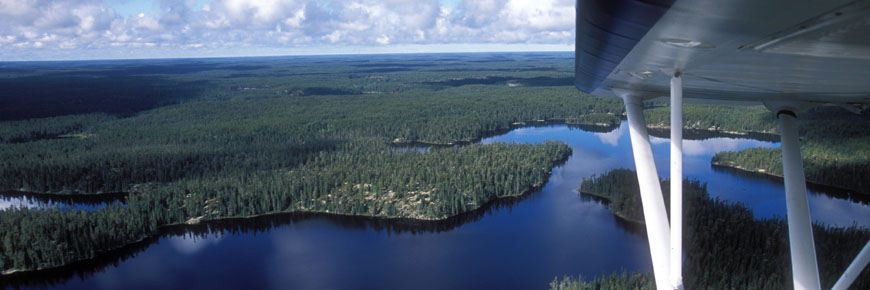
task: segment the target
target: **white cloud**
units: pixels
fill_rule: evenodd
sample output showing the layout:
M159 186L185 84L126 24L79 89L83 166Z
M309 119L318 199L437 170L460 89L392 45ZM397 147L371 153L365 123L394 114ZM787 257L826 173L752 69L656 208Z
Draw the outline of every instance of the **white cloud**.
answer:
M530 28L534 30L548 31L549 30L570 30L574 24L574 2L569 0L511 0L506 5L502 12L504 18L517 28Z
M481 0L477 1L463 1L461 10L457 12L457 18L459 18L462 25L473 28L480 28L488 26L497 20L501 13L497 13L503 10L507 1L505 0Z
M216 0L208 5L208 11L203 11L206 19L211 19L211 23L210 27L215 28L244 29L270 29L275 27L275 24L288 21L291 23L300 21L293 18L295 17L304 16L304 10L306 3L300 1L288 0L264 0L258 1L236 0Z
M376 39L377 43L384 45L386 45L390 43L390 39L389 36L386 35L382 35Z
M324 46L398 47L403 45L510 44L568 45L573 43L574 1L568 0L469 0L443 5L437 0L215 0L199 5L193 0L161 0L151 6L159 9L121 15L108 4L99 0L0 0L0 46L5 47L0 53L1 59L78 58L101 51L125 55L146 52L137 48L167 48L165 53L170 54L177 50L217 49L230 50L237 48L287 49L297 47L314 48Z

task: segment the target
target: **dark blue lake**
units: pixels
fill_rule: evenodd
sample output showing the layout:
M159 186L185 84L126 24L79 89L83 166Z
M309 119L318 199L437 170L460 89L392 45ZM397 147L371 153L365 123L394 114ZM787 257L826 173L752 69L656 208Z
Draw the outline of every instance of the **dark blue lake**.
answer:
M582 196L575 191L582 179L614 169L634 167L625 124L612 132L596 133L560 125L516 129L502 135L484 139L481 143L563 141L573 147L573 155L562 166L555 168L549 182L539 191L520 198L498 201L481 210L439 223L416 223L318 215L292 215L216 223L189 228L170 229L161 236L118 251L97 261L70 266L32 281L38 285L77 289L488 289L542 289L557 276L570 275L588 278L617 271L650 271L651 265L645 235L611 215L606 205L595 199ZM685 140L684 171L687 177L706 182L712 196L746 204L758 217L785 216L782 181L713 167L709 163L714 152L755 147L776 147L779 143L733 138ZM829 224L870 226L870 205L843 197L845 192L824 193L825 189L812 189L810 198L811 212L815 221ZM668 139L652 138L659 174L664 178L668 173Z

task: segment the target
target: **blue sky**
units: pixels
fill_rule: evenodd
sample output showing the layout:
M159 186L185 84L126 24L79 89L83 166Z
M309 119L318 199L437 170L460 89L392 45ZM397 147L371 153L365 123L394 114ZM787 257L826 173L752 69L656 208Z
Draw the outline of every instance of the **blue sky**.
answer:
M257 0L170 0L150 1L128 0L0 0L0 61L190 57L426 52L509 51L573 50L574 34L574 0Z

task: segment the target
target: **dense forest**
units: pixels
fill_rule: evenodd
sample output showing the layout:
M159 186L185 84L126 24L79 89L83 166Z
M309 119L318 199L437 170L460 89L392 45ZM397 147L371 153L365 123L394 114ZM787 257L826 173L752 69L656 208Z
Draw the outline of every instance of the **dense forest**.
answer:
M778 129L774 113L761 106L733 106L690 104L685 104L683 110L684 128L692 130L706 130L725 133L731 132L738 133L777 133ZM670 128L670 107L658 107L645 110L644 115L649 128Z
M838 187L870 195L870 181L864 177L870 176L870 119L870 113L855 114L838 107L819 107L799 115L799 126L801 141L801 150L806 178L808 182ZM782 154L780 149L752 148L736 152L721 152L714 156L712 161L714 165L734 167L749 171L758 172L782 177Z
M309 163L292 170L266 171L236 174L205 181L194 179L153 188L143 193L131 194L123 205L118 203L96 211L74 210L11 209L0 211L1 240L0 265L3 269L36 269L57 266L73 261L90 258L94 255L149 236L162 226L234 217L243 217L282 212L320 212L395 218L441 219L475 209L495 198L520 195L545 182L549 176L550 168L570 155L570 148L566 145L552 142L537 145L521 144L472 145L459 148L436 149L426 153L414 152L398 153L383 145L380 152L361 147L321 154Z
M271 83L286 81L286 88L257 84L270 81L269 70L264 70L263 76L242 87L262 89L236 91L238 86L228 86L233 94L205 97L140 113L128 118L104 118L102 122L86 122L74 116L7 122L26 122L27 127L16 123L0 127L14 132L15 139L30 142L0 142L0 188L34 192L73 193L90 193L132 191L136 185L170 182L186 178L203 178L238 169L261 170L299 166L320 152L333 150L352 140L376 139L380 142L408 143L419 142L443 144L474 140L491 133L507 130L524 121L560 119L574 122L609 123L623 111L618 100L583 95L569 86L541 87L511 87L503 85L468 85L460 88L418 84L418 88L397 93L380 93L345 95L287 96L283 91L308 83L307 78L271 77ZM321 77L349 82L348 86L371 86L383 82L385 86L408 86L402 78L419 77L417 73L391 73L387 81L380 74L350 78L337 66L333 74ZM439 71L439 79L452 76ZM580 117L587 113L600 113L591 117ZM45 137L70 136L62 139ZM269 89L273 94L261 92Z
M696 181L684 180L684 234L685 260L683 278L686 289L792 289L787 228L785 221L779 218L755 220L751 211L742 205L709 198L705 185ZM814 225L814 234L823 289L830 288L861 249L870 238L870 229L854 227L840 228ZM591 179L583 180L579 191L607 199L613 212L631 221L643 221L643 213L635 171L619 169ZM587 281L570 277L555 280L550 284L553 289L654 289L654 282L649 274L632 274L622 273ZM870 269L865 269L853 285L854 289L867 289L870 285ZM664 181L662 185L666 200L670 182Z
M241 67L224 63L197 66L150 64L75 69L71 72L56 72L39 66L21 78L42 74L44 82L74 85L73 92L57 92L56 99L84 90L63 79L70 74L113 82L113 74L143 75L155 82L132 88L165 87L175 83L211 82L214 86L186 91L203 94L188 97L168 96L164 106L131 113L129 109L98 106L75 115L76 107L51 108L51 101L31 110L37 118L45 111L65 112L69 115L0 122L0 131L6 136L0 142L0 189L73 195L130 192L124 202L89 211L54 208L0 210L1 270L5 271L42 269L93 257L100 253L147 237L163 226L226 218L290 212L318 212L391 218L442 219L476 209L496 198L520 195L546 183L551 168L571 155L570 147L560 143L471 145L436 148L423 152L398 150L395 144L421 142L446 144L466 142L531 121L550 120L592 124L617 122L622 106L614 100L580 94L560 77L570 72L565 59L535 61L535 55L510 58L499 57L481 71L458 70L449 74L442 70L451 66L421 67L415 72L382 72L377 65L395 66L390 56L376 64L362 58L322 63L316 58L303 61L291 59ZM522 63L546 67L541 70L504 69L516 59L529 58ZM91 95L78 101L106 103L113 96ZM22 96L4 95L4 101L22 106L28 102L14 100ZM432 60L417 57L413 60L428 65ZM21 82L16 88L23 91L30 82ZM15 116L26 117L27 110L17 110ZM564 73L554 70L564 65Z
M115 118L109 115L97 113L93 114L73 115L15 121L0 122L0 143L21 143L33 141L41 139L64 138L69 138L82 137L72 134L82 132L91 125L111 120Z

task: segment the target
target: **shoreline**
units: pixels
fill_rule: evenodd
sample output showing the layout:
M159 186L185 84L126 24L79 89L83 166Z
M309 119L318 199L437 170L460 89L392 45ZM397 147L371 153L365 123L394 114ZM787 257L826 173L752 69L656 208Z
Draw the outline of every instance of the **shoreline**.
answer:
M631 218L623 214L624 213L614 211L609 205L612 201L612 199L606 196L596 193L592 192L584 191L578 189L575 191L582 195L586 195L586 196L601 200L607 203L609 209L611 214L616 217L626 222L631 223L637 225L644 226L646 221Z
M506 133L512 130L523 128L551 125L563 125L583 127L588 127L600 130L617 129L620 124L616 124L585 122L570 122L563 118L553 118L549 119L532 120L513 122L505 129L498 129L486 132L480 136L468 139L456 140L444 143L435 141L419 140L410 141L399 138L395 139L389 143L394 146L404 146L423 145L441 147L445 147L466 145L478 142L483 139Z
M620 118L620 122L615 124L595 122L571 122L564 118L552 118L550 119L532 120L515 122L511 123L507 129L498 129L484 133L481 137L443 142L424 140L417 140L411 141L397 138L389 143L394 146L407 146L420 145L441 147L460 146L478 142L483 139L506 133L515 129L552 125L560 125L575 126L587 131L600 132L609 132L618 128L624 120ZM710 138L709 134L717 137L734 138L741 138L772 142L779 142L779 134L763 131L736 131L718 130L684 127L684 139L689 140L698 140ZM665 138L669 138L669 134L670 126L648 125L647 127L651 136Z
M737 131L721 130L717 128L709 128L687 127L683 128L689 130L706 131L720 133L724 134L739 135L745 135L743 136L754 134L761 134L774 136L778 136L780 135L771 131L759 131L751 130L741 131ZM653 129L670 130L670 125L664 125L656 124L654 125L647 125L648 129Z
M780 181L783 181L783 176L771 173L763 169L758 169L754 170L737 165L733 162L729 161L711 161L711 166L735 170L746 173L768 178L774 178ZM870 193L863 192L859 190L829 184L821 183L809 180L805 180L807 185L831 188L842 191L852 192L853 195L870 198Z
M780 142L780 135L772 132L747 130L749 131L732 131L707 128L700 128L684 127L683 133L684 135L684 139L690 140L693 138L703 139L712 135L730 138L737 138L750 139L769 142ZM648 125L647 127L651 136L663 138L670 138L670 126L658 125Z
M563 165L573 154L554 162L542 183L531 185L520 193L494 197L475 208L453 215L433 218L417 217L382 216L351 214L318 210L301 210L269 212L246 216L234 216L205 219L201 216L190 218L186 222L160 225L151 233L145 236L102 251L96 252L93 257L69 261L63 264L49 267L33 269L11 269L0 272L0 276L30 274L62 268L73 264L97 259L106 254L141 242L151 238L159 237L162 231L178 227L184 228L198 226L216 222L239 220L249 220L263 217L283 215L292 215L297 214L302 215L309 214L335 216L347 218L373 219L390 222L398 222L419 223L423 224L444 222L454 218L458 218L464 215L487 209L499 201L519 198L530 195L542 189L549 181L552 175L552 169ZM190 221L196 219L195 223Z

